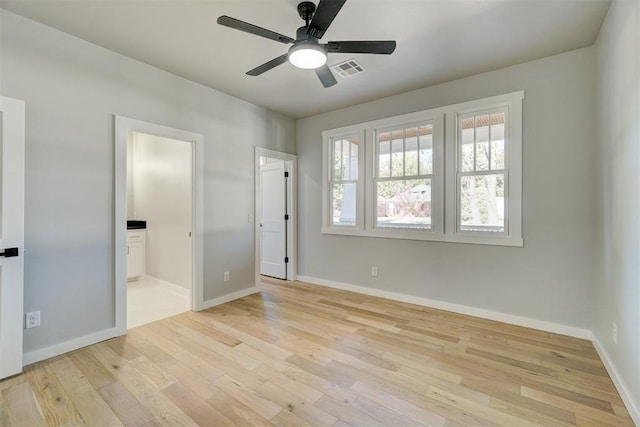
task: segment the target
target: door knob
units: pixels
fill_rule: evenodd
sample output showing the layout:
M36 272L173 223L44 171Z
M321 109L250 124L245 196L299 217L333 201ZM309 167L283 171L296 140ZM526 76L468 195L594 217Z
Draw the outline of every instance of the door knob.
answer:
M5 258L13 257L17 257L19 253L17 247L13 247L15 248L7 248L2 252L0 252L0 257L7 257Z

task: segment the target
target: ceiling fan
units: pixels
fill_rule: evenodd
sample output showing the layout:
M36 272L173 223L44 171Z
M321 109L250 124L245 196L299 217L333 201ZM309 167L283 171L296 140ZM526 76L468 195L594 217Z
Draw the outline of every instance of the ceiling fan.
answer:
M347 0L320 0L316 9L315 4L309 1L304 1L298 4L297 9L301 18L305 21L305 25L297 29L296 39L266 29L225 15L221 16L216 20L218 24L283 43L288 44L293 44L285 54L275 58L245 73L251 76L257 76L288 61L296 67L306 69L314 69L325 89L338 83L327 65L327 54L331 52L341 53L392 54L396 47L396 41L331 41L325 44L319 44L317 40L321 39Z

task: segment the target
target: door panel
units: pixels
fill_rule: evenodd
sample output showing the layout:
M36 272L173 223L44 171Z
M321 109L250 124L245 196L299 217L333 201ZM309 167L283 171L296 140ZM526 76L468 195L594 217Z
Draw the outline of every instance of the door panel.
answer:
M286 209L286 181L284 176L285 168L284 161L262 164L260 170L260 186L261 190L260 199L261 226L260 231L261 235L260 246L260 274L286 279L286 266L285 259L287 255L286 248L286 223L285 219Z
M24 212L24 125L25 105L23 101L0 96L0 179L0 253L4 253L0 258L0 379L22 372L23 336L23 290ZM9 248L17 248L17 256L10 256L16 253Z

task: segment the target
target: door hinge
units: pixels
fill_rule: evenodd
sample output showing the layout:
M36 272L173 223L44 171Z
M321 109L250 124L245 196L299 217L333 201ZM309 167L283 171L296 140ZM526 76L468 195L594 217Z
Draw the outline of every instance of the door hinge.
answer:
M289 177L289 172L287 171L284 172L284 177L287 178Z
M289 220L289 215L287 214L285 214L284 218L285 220Z
M285 257L285 263L288 263L289 261L289 257Z

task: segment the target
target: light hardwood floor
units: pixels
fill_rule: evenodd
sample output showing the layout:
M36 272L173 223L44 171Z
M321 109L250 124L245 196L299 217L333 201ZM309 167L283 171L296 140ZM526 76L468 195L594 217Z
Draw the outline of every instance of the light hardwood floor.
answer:
M130 330L127 335L26 367L25 374L0 382L0 426L63 425L115 426L200 425L214 426L233 425L337 426L490 425L521 426L527 425L572 426L634 425L590 341L582 340L407 304L302 283L265 280L263 292L199 313L189 312Z

